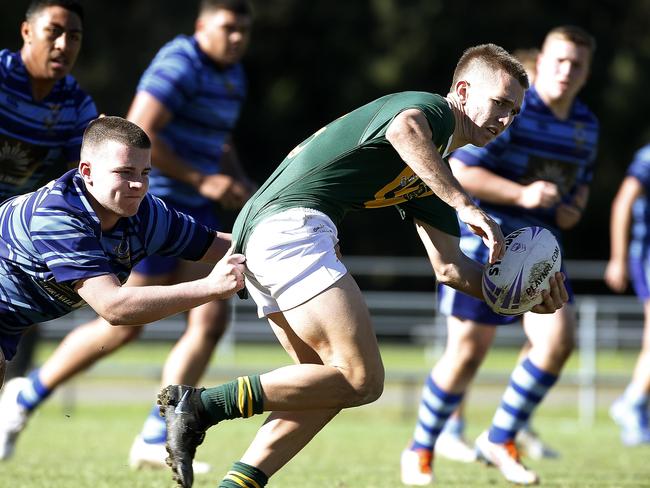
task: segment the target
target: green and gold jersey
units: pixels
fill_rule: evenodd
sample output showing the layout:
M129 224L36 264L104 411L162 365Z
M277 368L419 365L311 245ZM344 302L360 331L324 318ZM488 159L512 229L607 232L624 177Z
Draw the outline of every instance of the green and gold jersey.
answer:
M445 97L425 92L403 92L385 96L369 103L341 117L319 130L292 150L276 170L247 203L237 218L233 230L233 240L236 252L242 252L252 230L258 222L271 215L290 208L301 207L319 210L328 215L337 226L348 211L397 206L409 217L416 218L452 235L460 235L455 211L438 198L404 162L386 138L386 130L396 115L405 110L415 108L425 115L432 131L432 140L442 155L454 131L455 119Z

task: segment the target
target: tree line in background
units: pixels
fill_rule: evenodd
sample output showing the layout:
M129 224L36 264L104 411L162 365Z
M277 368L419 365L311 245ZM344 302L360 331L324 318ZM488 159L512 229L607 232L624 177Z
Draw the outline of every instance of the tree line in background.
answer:
M570 235L566 243L567 257L575 259L605 259L608 255L608 220L611 200L635 151L650 140L650 100L645 89L650 85L650 31L647 27L650 0L611 1L575 0L568 2L538 0L479 2L464 0L357 0L349 2L292 0L254 1L255 19L252 43L244 62L249 79L249 95L236 135L237 147L248 171L261 183L295 145L329 121L378 96L401 90L424 90L447 94L456 60L467 46L493 41L509 50L539 46L547 30L560 24L577 24L592 32L598 43L589 83L580 96L599 117L601 124L598 163L590 204L582 223ZM95 100L101 113L125 115L140 76L158 49L178 33L192 34L196 5L175 0L94 0L85 2L86 16L83 50L73 73ZM388 209L364 213L362 217L351 216L341 229L342 249L347 254L423 255L419 241L408 224L399 224L397 212ZM21 46L19 29L28 1L3 3L0 36L1 46L15 50Z

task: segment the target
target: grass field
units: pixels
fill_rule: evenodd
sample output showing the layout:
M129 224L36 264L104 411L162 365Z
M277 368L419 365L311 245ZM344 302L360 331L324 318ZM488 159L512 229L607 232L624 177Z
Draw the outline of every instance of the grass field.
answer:
M168 345L137 344L126 348L68 387L63 389L35 415L20 441L15 458L0 465L0 486L14 488L89 487L173 487L169 472L132 472L127 465L128 449L150 405L148 399L157 388L155 375ZM410 437L415 417L415 404L405 409L403 386L391 381L383 399L376 404L343 412L291 463L273 478L269 486L279 488L379 488L400 486L398 469L399 453ZM582 426L576 419L576 408L570 385L563 394L549 398L537 417L536 426L550 443L562 451L562 459L527 463L541 475L543 485L551 487L650 487L650 448L624 448L620 446L617 429L606 416L606 408L601 404L594 426ZM262 416L253 419L224 422L210 431L196 457L214 464L213 474L196 478L195 487L214 487L233 461L239 457L263 420ZM435 467L439 487L484 487L507 486L496 470L479 464L465 465L439 460ZM215 361L207 382L218 381L221 369L263 369L287 362L277 346L241 346L231 356ZM476 386L470 398L468 436L473 438L488 425L502 387ZM384 347L387 371L426 372L428 365L421 348ZM599 367L608 372L627 373L634 359L632 354L605 354L600 356ZM515 359L515 351L495 351L486 364L487 369L505 372ZM47 354L47 346L39 356Z

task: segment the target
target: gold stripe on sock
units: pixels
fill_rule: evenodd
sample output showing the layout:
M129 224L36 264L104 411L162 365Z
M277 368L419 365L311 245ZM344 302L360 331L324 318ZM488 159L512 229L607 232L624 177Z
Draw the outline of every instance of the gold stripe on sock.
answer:
M253 479L242 473L234 471L229 472L232 473L236 473L236 476L240 477L244 482L248 483L246 486L250 486L248 484L249 484L254 488L261 488L261 485L260 485Z
M249 376L245 376L244 381L246 385L247 401L247 415L245 415L246 418L251 417L253 414L253 406L252 389Z
M244 416L244 378L242 377L237 378L238 384L238 408L242 416Z
M235 471L229 471L224 478L224 480L228 480L231 481L244 488L248 488L244 481L240 480L238 476L241 474Z

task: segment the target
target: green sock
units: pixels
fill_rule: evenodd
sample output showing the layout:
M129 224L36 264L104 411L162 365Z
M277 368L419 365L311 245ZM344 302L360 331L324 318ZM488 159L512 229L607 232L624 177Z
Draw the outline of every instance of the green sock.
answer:
M207 418L213 425L223 420L238 418L246 418L263 412L263 392L259 375L253 375L240 377L233 381L217 387L205 389L201 394L201 400L206 411Z
M264 488L268 482L268 477L259 469L241 462L235 462L232 468L226 475L217 488Z

